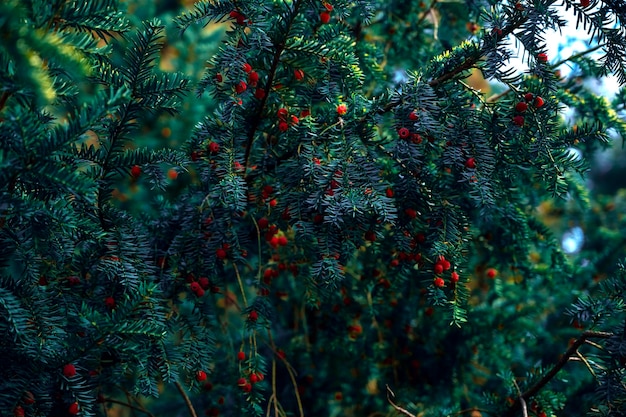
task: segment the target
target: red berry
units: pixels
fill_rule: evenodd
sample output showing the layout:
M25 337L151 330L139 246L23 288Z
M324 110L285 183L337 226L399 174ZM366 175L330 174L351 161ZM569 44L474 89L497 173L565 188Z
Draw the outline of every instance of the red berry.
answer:
M539 96L537 96L534 100L534 105L537 109L538 108L542 107L545 103L543 98Z
M442 264L438 263L434 265L434 269L433 269L435 274L439 275L439 274L443 273L444 268Z
M247 383L242 387L244 392L248 393L252 391L252 385L249 383Z
M237 358L240 362L241 361L245 360L246 355L245 352L241 351L240 350L237 354Z
M400 262L398 259L392 259L394 260L390 261L390 267L394 268L399 266Z
M408 118L413 121L417 120L418 118L417 112L413 111L409 114Z
M66 364L63 368L63 375L68 378L70 378L76 375L76 369L74 365L72 364Z
M433 280L433 283L436 287L441 288L445 286L445 281L440 277L438 277Z
M110 296L108 297L106 297L104 302L106 307L111 310L115 308L116 306L116 302L114 298Z
M273 208L274 207L277 205L277 201L276 199L272 199L271 201L270 199L269 206Z
M285 108L279 108L277 112L277 117L282 120L286 119L286 118L288 115L288 110Z
M256 99L262 100L265 96L265 90L261 88L257 88L255 91L254 95Z
M206 380L207 378L207 373L202 370L198 370L195 377L198 382L201 382Z
M392 188L387 188L385 192L385 193L388 198L392 198L394 196L394 192Z
M416 218L417 214L416 210L412 208L408 208L404 210L405 214L412 219Z
M277 242L279 246L286 246L288 242L288 239L283 235L278 237L278 242Z
M236 19L237 24L243 25L245 22L245 16L237 11L235 10L234 10L230 12L229 16L234 19Z
M291 122L293 125L297 125L299 122L299 118L297 116L293 115L291 117Z
M211 141L208 146L209 153L210 152L214 154L219 152L220 147L218 143L216 142Z
M347 112L347 107L345 104L341 104L337 106L336 110L339 115L345 115Z
M244 81L240 81L235 87L235 90L237 94L240 94L247 90L247 85Z
M520 126L520 127L524 125L525 121L523 116L517 115L518 116L514 116L512 120L514 125Z
M133 178L137 178L140 176L141 172L141 167L137 165L134 165L131 169L131 175Z
M333 6L330 4L326 2L323 3L323 4L327 11L328 10L329 12L333 10Z
M217 258L222 260L226 258L227 256L227 252L222 248L218 248L216 251L216 256Z
M267 228L269 224L269 222L267 218L263 217L259 219L257 223L259 228L260 229L262 230Z
M526 103L527 102L518 102L515 107L515 110L518 112L522 113L526 111L528 106Z
M195 293L199 290L202 289L199 283L197 282L192 282L190 285L190 287L191 291Z
M495 278L498 274L498 271L494 268L488 268L486 272L487 277L491 279Z
M299 81L303 79L305 75L304 71L301 69L295 69L294 72L294 77Z
M590 4L590 0L580 0L580 5L584 8L588 7Z
M168 170L167 175L170 180L174 180L177 179L178 175L178 171L176 169L172 168Z
M248 79L249 83L253 86L257 86L256 85L259 79L259 76L257 72L255 71L251 71L249 74Z
M209 289L210 287L210 282L208 278L206 277L201 277L200 279L199 277L198 283L203 290Z
M72 415L77 415L79 411L79 406L77 402L71 403L68 409L68 413Z
M14 408L13 413L14 417L23 417L25 416L25 412L23 408L19 405Z
M468 158L465 163L465 166L470 169L475 169L476 167L476 165L475 158L471 157L472 158Z
M548 61L548 57L547 54L543 53L539 53L537 56L538 61L542 62L546 62Z
M237 384L240 387L244 387L247 383L246 379L242 377L238 379Z
M448 260L444 259L443 259L438 262L439 263L443 266L444 271L446 271L450 269L451 268L451 264Z
M245 62L242 66L242 70L243 68L244 72L249 73L252 71L252 68L250 64L246 63Z
M255 384L260 381L259 380L258 376L254 373L252 373L249 377L250 382L251 384Z
M284 360L286 358L286 354L285 353L282 349L278 349L277 354L277 355L279 358Z
M451 273L451 282L453 283L457 283L459 280L459 274L455 271Z
M289 128L289 127L288 123L284 121L280 121L278 125L278 127L281 132L286 132Z
M374 231L370 230L367 230L365 234L365 240L372 242L375 242L376 240L376 235Z
M221 73L217 73L215 77L215 80L219 83L221 83L223 81L223 77Z
M529 92L530 93L526 93L524 96L525 101L529 102L533 100L534 96L534 94Z
M329 12L328 11L324 11L320 13L319 18L320 16L320 20L323 24L327 24L330 20L331 17Z
M408 139L410 135L410 133L409 129L403 127L399 129L398 130L398 134L401 139Z
M258 313L254 310L252 310L249 314L248 316L249 320L254 322L258 320Z

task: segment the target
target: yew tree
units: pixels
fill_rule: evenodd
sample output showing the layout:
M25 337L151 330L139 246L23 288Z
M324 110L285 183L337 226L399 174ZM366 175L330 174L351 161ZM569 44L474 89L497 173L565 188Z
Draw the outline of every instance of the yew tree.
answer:
M623 113L626 100L626 4L621 0L207 0L194 3L139 0L2 0L0 8L0 417L16 416L486 416L626 415L626 269L618 262L625 254L626 202L622 193L602 194L590 186L588 171L597 155L626 137ZM584 50L554 49L569 28L582 30ZM609 78L619 85L609 98L598 92L593 81Z

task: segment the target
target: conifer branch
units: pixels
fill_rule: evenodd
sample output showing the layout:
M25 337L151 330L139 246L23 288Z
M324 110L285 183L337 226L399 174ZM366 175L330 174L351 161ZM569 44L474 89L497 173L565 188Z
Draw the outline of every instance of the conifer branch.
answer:
M266 93L261 100L251 121L246 144L244 156L244 172L247 173L249 166L249 159L255 135L258 129L260 123L263 119L263 113L269 96L271 92L271 88L280 62L280 58L285 48L294 21L299 11L302 0L294 0L293 9L289 17L284 33L284 37L282 41L276 45L276 49L273 57L271 66L268 72L268 77L265 88Z
M589 338L601 338L605 339L613 336L613 333L594 331L585 331L579 338L575 340L552 368L536 383L522 394L515 403L508 411L506 415L508 417L512 417L518 410L523 405L522 402L531 398L539 393L539 391L549 383L576 353L578 348Z

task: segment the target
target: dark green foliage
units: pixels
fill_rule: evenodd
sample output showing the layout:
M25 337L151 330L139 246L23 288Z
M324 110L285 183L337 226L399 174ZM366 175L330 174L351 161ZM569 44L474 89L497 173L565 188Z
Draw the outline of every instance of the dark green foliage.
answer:
M407 415L524 415L589 414L615 416L624 414L624 267L616 264L625 255L624 196L601 197L582 180L597 153L610 147L610 137L626 137L623 87L610 102L579 80L614 73L623 84L625 63L622 3L603 0L585 8L577 1L496 2L346 1L202 1L183 11L176 2L6 1L0 4L0 338L0 416L67 416L75 402L81 415L133 414L162 415L391 415L394 409ZM591 48L561 61L575 66L573 73L561 78L554 57L545 56L549 31L566 25L563 13L571 13L590 36ZM560 239L579 225L586 241L577 255L564 253ZM506 63L518 53L529 67L521 72ZM564 118L565 105L573 112L575 123ZM71 363L77 375L63 371Z

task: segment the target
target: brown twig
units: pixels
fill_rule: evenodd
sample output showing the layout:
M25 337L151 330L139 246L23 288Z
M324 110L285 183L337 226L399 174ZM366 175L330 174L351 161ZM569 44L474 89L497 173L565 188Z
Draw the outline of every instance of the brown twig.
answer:
M595 331L585 331L579 338L575 340L552 368L536 383L522 394L508 411L506 416L512 416L516 414L518 410L522 405L522 400L526 401L532 397L538 394L540 390L552 380L565 365L569 361L572 356L576 355L577 350L588 338L601 338L605 339L613 336L613 334L611 333Z
M109 403L121 405L129 408L134 410L142 412L146 414L150 417L156 417L151 412L142 407L138 406L111 398L105 398L103 402L105 403Z
M387 395L387 399L391 406L397 411L409 417L416 417L416 416L410 413L410 412L403 408L398 406L393 402L391 398L396 396L395 395L388 385L386 385Z
M197 415L195 410L188 396L185 392L181 384L177 381L174 383L183 397L192 417L197 417Z

